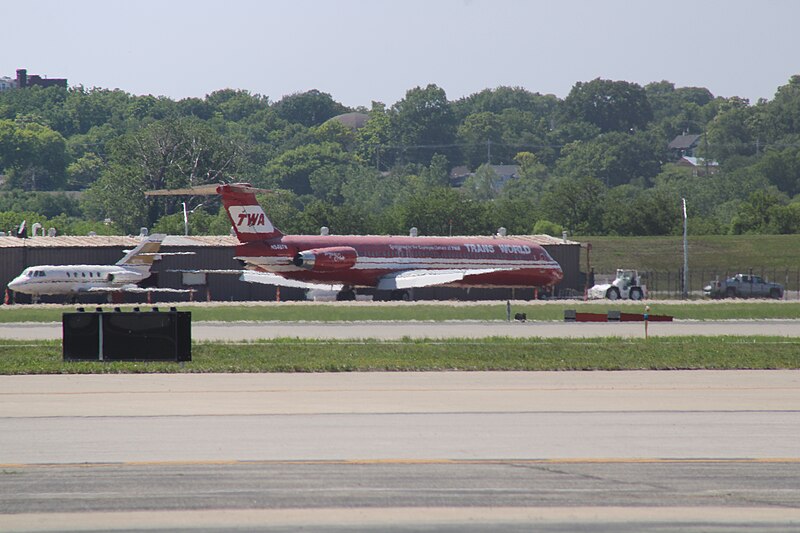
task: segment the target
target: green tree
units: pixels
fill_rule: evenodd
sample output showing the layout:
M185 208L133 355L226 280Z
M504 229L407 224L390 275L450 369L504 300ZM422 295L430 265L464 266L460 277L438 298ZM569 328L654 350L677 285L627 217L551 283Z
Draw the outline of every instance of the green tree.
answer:
M565 227L571 234L576 235L602 234L603 230L602 221L606 188L598 179L590 176L585 176L577 179L562 177L551 180L542 200L542 213L544 217Z
M485 223L485 205L470 199L450 188L440 187L428 190L426 194L419 194L411 195L401 200L398 206L397 226L393 229L392 233L399 234L407 234L410 227L417 227L420 235L460 235L489 234L494 231Z
M755 165L756 169L765 176L770 183L789 196L794 196L800 192L800 148L794 146L779 150L768 150L760 160Z
M720 104L720 111L709 124L707 132L708 142L707 152L705 144L700 147L701 156L723 162L735 156L750 156L755 154L757 145L756 140L757 136L753 129L754 109L750 107L747 100L735 97L726 100Z
M790 78L788 83L778 88L774 98L767 106L767 113L770 127L769 140L773 142L784 139L788 136L797 136L800 132L800 75L795 75Z
M378 170L387 169L394 163L396 152L390 148L392 136L390 116L383 103L373 102L369 117L365 125L356 133L357 145L357 151L362 161L368 162Z
M491 163L491 143L502 146L504 134L504 129L500 116L490 112L482 112L467 116L465 120L459 126L457 131L458 141L462 146L462 150L469 168L474 169L485 163Z
M451 161L455 152L456 119L444 90L430 83L425 89L417 87L408 91L404 98L393 105L391 119L393 137L400 143L404 160L427 165L435 153L445 154Z
M559 102L557 97L550 95L542 95L538 93L533 93L523 88L502 86L494 89L486 89L453 102L453 108L459 121L463 122L466 117L472 114L482 113L486 112L496 114L500 114L507 110L515 113L527 113L535 121L542 119L550 120L557 110Z
M653 116L651 107L644 89L636 84L623 81L613 81L598 78L589 82L577 82L563 102L563 111L567 120L585 121L598 127L602 132L639 130L644 129Z
M286 151L268 164L264 169L264 178L266 186L288 189L300 195L314 193L311 181L311 176L322 169L328 168L323 180L326 184L324 190L318 190L322 196L327 196L331 188L329 178L340 169L353 163L353 155L343 150L340 145L335 143L326 142L319 144L310 144Z
M48 127L34 122L21 122L0 119L0 169L4 169L11 174L7 186L11 188L21 188L27 190L55 190L63 187L66 162L66 142L62 136Z
M66 170L67 177L66 182L66 188L69 190L82 190L87 188L99 178L105 165L101 158L94 153L88 152L68 166Z
M235 173L240 161L241 150L239 146L226 140L207 125L194 118L180 118L155 122L136 132L119 138L112 144L110 161L100 179L94 183L87 193L87 210L99 218L111 218L127 231L133 232L142 226L150 227L159 217L178 211L181 199L173 197L163 197L147 201L143 193L147 190L184 187L218 182Z
M750 194L747 200L740 203L738 211L731 224L731 230L732 234L763 233L769 233L772 228L776 227L781 224L771 218L776 213L775 208L785 206L788 202L788 198L773 187L756 191Z
M350 111L347 107L333 100L330 94L324 93L317 90L312 90L302 93L297 93L283 97L273 105L273 109L277 112L278 116L290 122L299 123L307 127L321 125L330 118Z
M623 185L609 190L605 197L603 219L604 230L609 234L625 236L650 235L666 235L673 234L681 223L680 208L680 198L655 189L643 189L629 185Z
M189 107L189 102L185 102L180 105L184 111L188 109L197 109L199 113L190 113L201 116L209 111L212 113L219 113L225 120L230 121L238 122L254 115L259 112L268 108L269 104L268 98L258 95L253 95L244 90L225 89L212 92L206 98L206 102L209 108L208 111L202 108L198 102Z
M542 219L536 222L532 229L533 234L544 234L552 236L561 236L564 229L560 225L547 220Z
M480 202L484 202L492 199L497 196L499 187L499 178L497 174L489 164L482 165L466 179L461 189L468 197Z
M611 132L600 136L590 141L573 143L562 150L562 156L557 165L557 173L575 178L584 175L592 176L602 181L609 187L635 182L647 185L659 173L662 162L666 158L664 148L659 145L655 137L645 132L630 134L619 132Z

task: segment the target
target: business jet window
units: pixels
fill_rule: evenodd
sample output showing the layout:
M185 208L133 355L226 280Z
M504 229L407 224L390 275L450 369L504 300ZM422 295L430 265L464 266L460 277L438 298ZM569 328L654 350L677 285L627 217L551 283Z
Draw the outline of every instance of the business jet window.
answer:
M91 271L89 274L89 277L93 277L93 273Z
M66 272L66 274L68 278L71 277L70 273L68 272Z
M85 278L86 277L86 273L84 272L82 272L81 274L82 275L80 276Z

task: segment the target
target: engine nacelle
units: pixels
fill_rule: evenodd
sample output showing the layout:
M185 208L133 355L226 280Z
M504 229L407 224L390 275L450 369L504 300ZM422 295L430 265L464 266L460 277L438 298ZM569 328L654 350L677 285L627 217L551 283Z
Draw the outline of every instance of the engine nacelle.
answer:
M292 261L295 266L310 270L323 272L330 271L346 270L352 268L356 263L358 255L354 248L345 246L338 246L336 247L330 247L306 250L298 253Z
M142 281L143 277L141 274L132 271L128 272L122 271L117 272L106 275L109 282L120 283L137 283Z

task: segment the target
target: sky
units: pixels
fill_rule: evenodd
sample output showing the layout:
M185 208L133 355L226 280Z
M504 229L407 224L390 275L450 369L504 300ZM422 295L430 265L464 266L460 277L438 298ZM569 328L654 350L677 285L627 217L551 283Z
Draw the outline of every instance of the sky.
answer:
M349 107L370 107L373 100L392 106L410 89L436 83L452 101L487 88L513 86L564 98L576 82L600 78L645 84L663 80L682 86L706 87L716 96L773 99L776 90L800 70L797 60L800 49L800 2L792 0L549 0L95 0L0 0L1 44L0 49L0 76L14 77L17 68L27 68L29 74L68 79L70 86L98 87L173 98L201 97L223 88L241 89L277 100L286 95L316 89Z

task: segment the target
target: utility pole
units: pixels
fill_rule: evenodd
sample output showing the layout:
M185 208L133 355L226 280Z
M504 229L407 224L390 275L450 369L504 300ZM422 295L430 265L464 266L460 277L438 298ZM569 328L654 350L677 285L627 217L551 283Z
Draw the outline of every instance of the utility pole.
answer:
M491 139L487 139L487 164L490 165L491 165Z

